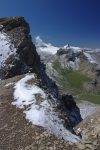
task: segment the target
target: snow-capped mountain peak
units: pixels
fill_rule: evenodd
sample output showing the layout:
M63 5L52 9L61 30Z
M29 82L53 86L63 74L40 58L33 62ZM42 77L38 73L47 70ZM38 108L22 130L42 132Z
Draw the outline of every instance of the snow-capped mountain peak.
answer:
M58 50L63 51L64 51L65 54L67 51L71 51L73 53L77 56L78 53L82 52L83 54L90 63L97 63L97 62L92 55L93 55L94 51L95 53L100 51L98 50L94 50L87 48L83 48L75 46L71 46L68 44L62 47L58 47L54 46L53 45L49 43L45 43L41 38L42 37L38 36L36 38L36 45L38 54L41 56L41 60L46 60L46 59L50 60L51 59L51 55L56 55Z
M39 47L46 46L47 44L43 42L42 38L39 36L37 36L36 39L36 46Z
M36 39L36 43L37 51L45 52L53 55L57 53L57 50L59 50L59 47L56 47L51 44L52 43L47 43L43 42L43 41L40 36L37 36Z

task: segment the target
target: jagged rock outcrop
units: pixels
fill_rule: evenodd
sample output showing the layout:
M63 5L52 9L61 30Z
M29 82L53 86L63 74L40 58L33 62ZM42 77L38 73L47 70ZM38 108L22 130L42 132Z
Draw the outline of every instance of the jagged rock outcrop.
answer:
M2 78L12 77L16 75L25 73L29 71L31 67L31 71L34 72L38 72L38 65L40 62L39 56L38 55L36 51L35 45L32 43L32 39L30 33L30 29L28 24L23 17L17 17L13 18L1 18L0 21L0 32L2 37L1 38L2 42L6 41L10 43L9 46L9 50L8 55L9 55L5 60L2 65L0 69L2 73ZM15 49L15 52L11 54L12 50L13 52L12 44ZM2 60L3 55L1 50L0 52L1 56L0 56ZM6 45L1 45L4 46Z
M3 79L14 77L18 75L24 74L28 72L36 73L39 82L38 85L41 89L43 89L51 101L51 104L56 103L57 109L57 111L61 119L63 119L64 124L67 129L74 133L73 127L78 124L82 120L79 109L76 104L73 97L69 95L61 95L56 84L46 73L46 68L44 64L40 61L40 57L37 53L35 45L32 42L29 25L28 24L23 17L16 17L14 18L1 18L0 21L0 39L1 43L0 48L0 59L1 57L0 64L0 78Z
M60 110L60 113L64 115L61 115L64 117L62 117L65 121L65 125L66 127L68 123L69 124L69 128L73 133L73 127L79 123L81 120L82 122L81 114L80 116L80 111L76 104L72 95L68 95L66 94L64 95L60 93L57 84L56 86L56 82L51 79L46 73L46 66L43 64L41 64L40 67L39 77L41 80L42 85L40 84L41 87L49 93L50 97L54 96L52 97L54 97L56 101L55 101L59 110ZM65 118L67 117L68 119L66 123L66 120Z

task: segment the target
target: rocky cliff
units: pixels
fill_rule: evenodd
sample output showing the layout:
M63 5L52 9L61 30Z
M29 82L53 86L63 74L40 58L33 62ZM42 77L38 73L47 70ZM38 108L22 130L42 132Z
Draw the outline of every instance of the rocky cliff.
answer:
M61 95L56 84L47 74L46 71L46 65L41 62L35 46L32 42L32 39L30 33L30 29L28 24L23 17L17 17L13 18L1 18L0 21L0 78L6 82L6 79L10 78L11 81L13 76L15 79L15 86L14 86L12 82L4 86L8 86L11 84L13 85L12 88L15 88L14 93L8 93L8 99L11 95L11 100L13 94L14 98L15 99L10 102L11 103L21 109L23 108L25 110L22 112L26 114L26 119L33 123L33 124L41 126L47 129L57 135L66 140L71 141L71 138L67 136L67 134L71 134L67 129L71 131L71 132L75 134L73 127L77 125L82 119L80 113L80 111L74 100L73 96L69 95ZM79 138L72 134L72 141L77 141L78 139ZM16 80L17 75L19 79L19 75L23 75L20 81ZM26 74L25 78L24 74ZM35 113L36 115L33 114Z
M4 78L13 77L13 76L21 74L26 73L30 70L33 72L38 72L38 65L40 62L39 56L38 55L36 51L35 45L32 43L32 39L30 33L30 29L28 24L23 17L16 17L14 18L1 18L0 21L0 38L1 42L0 49L1 47L0 54L1 63L0 68L0 72L2 73L1 77Z

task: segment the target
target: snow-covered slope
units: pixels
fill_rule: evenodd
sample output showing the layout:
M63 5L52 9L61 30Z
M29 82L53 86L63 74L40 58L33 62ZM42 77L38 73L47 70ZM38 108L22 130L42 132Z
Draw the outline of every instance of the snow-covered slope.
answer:
M27 75L19 81L17 82L15 86L14 97L15 101L12 104L19 108L23 109L25 111L23 111L26 115L26 119L27 119L35 125L41 126L45 128L50 132L55 134L57 136L64 139L65 140L74 143L72 142L76 142L80 139L79 138L68 131L63 125L62 120L58 117L59 115L59 113L55 110L53 105L51 101L48 97L46 93L41 88L36 85L36 83L32 84L28 84L29 81L35 79L35 75L34 74L32 75Z
M7 60L7 58L11 55L16 53L16 49L14 47L12 43L11 45L11 42L9 38L6 33L4 33L0 32L0 69L3 65L4 67L5 60Z

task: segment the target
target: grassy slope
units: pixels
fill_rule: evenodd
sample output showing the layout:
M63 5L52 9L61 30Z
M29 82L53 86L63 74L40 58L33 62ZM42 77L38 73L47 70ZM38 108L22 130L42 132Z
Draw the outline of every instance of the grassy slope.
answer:
M53 65L53 67L59 74L59 75L56 79L61 86L60 90L62 90L60 91L64 93L68 93L72 94L77 97L78 100L85 100L90 101L94 103L100 104L100 95L98 95L88 94L83 87L84 83L87 83L91 81L91 78L86 75L83 74L79 71L75 71L62 69L58 61L55 61Z

